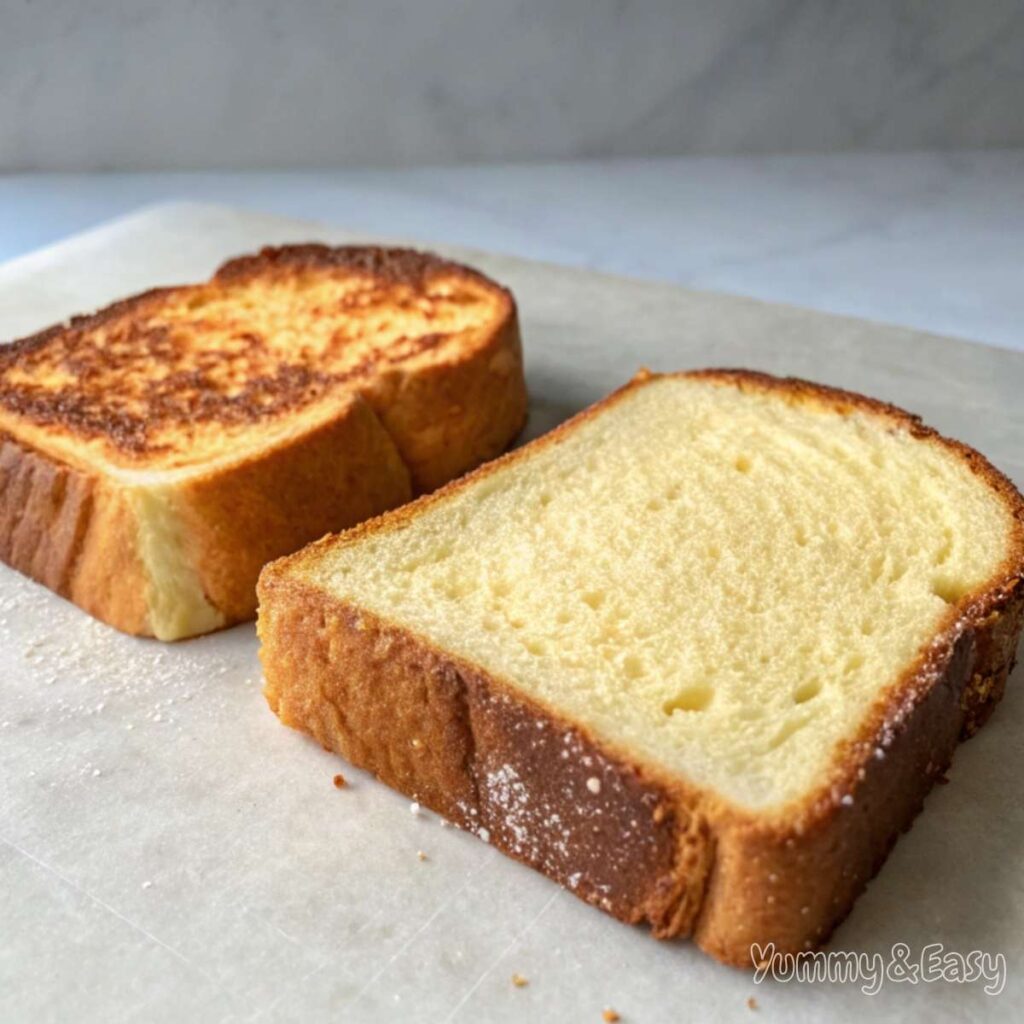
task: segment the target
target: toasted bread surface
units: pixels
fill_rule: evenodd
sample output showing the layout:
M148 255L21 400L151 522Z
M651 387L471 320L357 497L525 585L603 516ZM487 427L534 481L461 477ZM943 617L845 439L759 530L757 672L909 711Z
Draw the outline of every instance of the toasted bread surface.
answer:
M525 391L515 306L509 293L476 272L425 253L399 249L296 245L229 261L205 284L157 289L0 348L0 433L5 437L8 471L0 489L0 519L12 532L0 539L4 559L125 631L171 639L203 632L253 616L256 577L262 564L331 530L342 529L457 475L506 448L525 418ZM54 483L25 518L15 481L42 489L43 464L56 481L80 481L78 488ZM119 583L87 568L107 562L113 549L136 569ZM36 540L30 553L23 539L29 531ZM69 541L66 523L78 523Z
M514 307L509 293L470 269L413 250L305 245L271 249L226 263L208 283L154 290L0 348L0 428L54 448L57 455L143 472L201 467L263 445L334 403L338 396L357 389L399 430L394 439L422 487L436 486L442 474L432 465L444 444L425 447L415 428L428 417L457 419L467 411L452 401L439 407L432 371L454 373L488 355L490 372L512 378L518 368ZM394 410L411 382L422 392L408 402L420 413L411 429L402 430L406 417ZM444 398L463 397L464 389L456 384ZM476 396L464 395L468 407Z
M690 934L723 961L750 965L750 944L774 942L779 951L798 951L822 942L847 911L950 760L957 738L979 726L1000 696L1013 660L1022 619L1020 580L1024 562L1021 499L1012 485L975 452L936 435L907 413L849 393L742 372L714 371L686 376L687 386L711 388L842 422L852 437L865 430L891 459L919 452L934 503L961 494L980 502L974 538L955 534L985 551L946 551L941 515L924 564L886 565L885 592L895 587L891 610L879 599L879 613L912 606L920 628L897 670L850 702L828 694L852 686L840 667L811 694L799 674L783 688L789 711L774 710L760 730L768 750L751 745L741 703L724 715L758 785L741 788L685 754L701 743L698 721L731 694L726 681L703 706L687 685L664 696L638 682L631 650L615 661L621 690L643 705L652 692L651 724L632 732L588 705L573 702L515 658L502 661L463 614L465 573L439 574L413 541L433 517L458 519L458 534L479 549L474 515L499 532L504 512L482 510L507 490L512 504L557 505L540 460L568 453L581 434L619 427L623 410L666 382L645 377L542 439L428 498L268 567L261 579L260 626L269 702L285 723L310 731L324 743L627 921L648 920L658 935ZM452 627L474 638L464 645L434 627L414 583L411 608L376 600L351 581L361 573L362 550L387 572L395 569L389 546L401 534L394 551L412 561L410 578L439 582L436 599ZM572 678L572 665L559 659L560 633L541 636L506 581L499 586L510 621L495 626L499 635L516 634L551 680ZM774 448L751 448L749 437L741 449L722 448L722 460L765 492L772 479L744 460L771 457ZM538 542L518 522L503 534L509 558L529 562ZM552 616L563 606L547 581L561 570L547 551L534 586ZM832 730L803 721L817 702L842 709L845 719ZM822 583L841 561L827 545L842 542L842 531L831 537L825 521L821 533ZM591 501L628 504L628 473L617 466L615 496L591 490ZM800 757L772 760L772 750L811 745L810 769L799 775ZM642 732L673 734L687 739L678 758L661 739L645 742ZM738 596L737 619L756 635L759 613ZM633 565L640 586L671 604L654 575ZM623 513L619 529L638 551L651 546ZM568 510L584 507L579 485L568 485ZM573 537L572 512L561 508L560 532ZM663 504L676 480L664 479L654 497ZM886 644L885 626L875 622L876 636L858 643ZM636 606L636 596L605 593L606 610L624 596ZM829 664L868 648L849 644ZM842 463L855 449L838 446L830 457ZM610 558L632 558L618 549L609 535ZM932 592L910 600L917 581ZM791 774L766 791L773 772ZM898 531L889 544L897 554L904 538ZM808 606L803 614L817 622L820 610ZM611 700L623 720L633 712ZM863 586L852 574L841 585Z

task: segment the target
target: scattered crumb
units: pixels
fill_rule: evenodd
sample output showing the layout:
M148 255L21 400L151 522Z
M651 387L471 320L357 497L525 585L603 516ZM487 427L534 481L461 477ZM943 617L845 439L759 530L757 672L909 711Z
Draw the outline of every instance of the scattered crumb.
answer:
M601 780L595 776L587 778L586 785L587 789L593 794L599 794L601 790Z
M515 972L511 977L512 984L518 988L526 987L529 983L527 978Z
M610 1008L606 1008L602 1014L602 1020L608 1024L613 1024L621 1020L619 1013Z
M755 1011L759 1008L757 1000L752 996L747 998L746 1004L749 1010Z
M417 856L420 861L424 861L428 860L428 855L422 850L417 850Z
M415 816L419 815L421 812L421 807L418 801L412 801L409 808L411 814Z
M340 789L344 788L347 784L345 779L343 775L339 773L333 776L333 784L335 788Z
M141 886L143 890L151 888L153 883L148 880L143 881Z

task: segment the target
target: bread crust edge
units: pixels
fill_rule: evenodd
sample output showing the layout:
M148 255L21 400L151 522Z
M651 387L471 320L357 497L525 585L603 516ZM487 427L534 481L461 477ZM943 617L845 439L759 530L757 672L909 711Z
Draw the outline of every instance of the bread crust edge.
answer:
M225 617L225 626L253 619L256 609L256 581L264 565L332 531L340 530L409 501L413 494L409 471L380 420L359 393L353 393L330 418L288 441L260 452L258 456L214 472L189 479L173 491L174 510L181 528L186 559L194 568L209 603Z
M99 476L66 464L26 446L7 434L0 435L0 560L67 599L101 621L134 635L148 635L147 578L138 550L135 515L124 496Z

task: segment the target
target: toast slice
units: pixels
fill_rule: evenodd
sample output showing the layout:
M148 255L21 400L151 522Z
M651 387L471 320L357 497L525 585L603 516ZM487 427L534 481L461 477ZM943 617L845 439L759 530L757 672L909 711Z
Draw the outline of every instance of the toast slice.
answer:
M1012 484L975 452L936 434L907 413L853 394L739 370L643 376L550 434L419 501L268 566L260 577L259 629L268 703L282 720L626 922L648 922L658 937L689 935L722 961L750 967L752 943L794 953L819 945L843 917L950 762L956 742L981 724L1003 692L1024 616L1024 503Z
M526 400L516 310L510 293L475 271L428 254L402 249L293 245L229 261L206 283L151 291L0 348L0 558L123 631L170 640L200 634L254 616L256 579L263 564L333 530L343 529L442 483L504 450L525 421Z

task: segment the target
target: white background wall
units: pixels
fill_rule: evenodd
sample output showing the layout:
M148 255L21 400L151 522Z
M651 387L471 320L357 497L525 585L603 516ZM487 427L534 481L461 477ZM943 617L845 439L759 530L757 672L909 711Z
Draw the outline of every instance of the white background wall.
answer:
M364 165L678 153L933 148L1024 145L1024 5L1018 0L707 0L701 3L666 0L439 0L355 3L295 0L0 0L0 170Z

